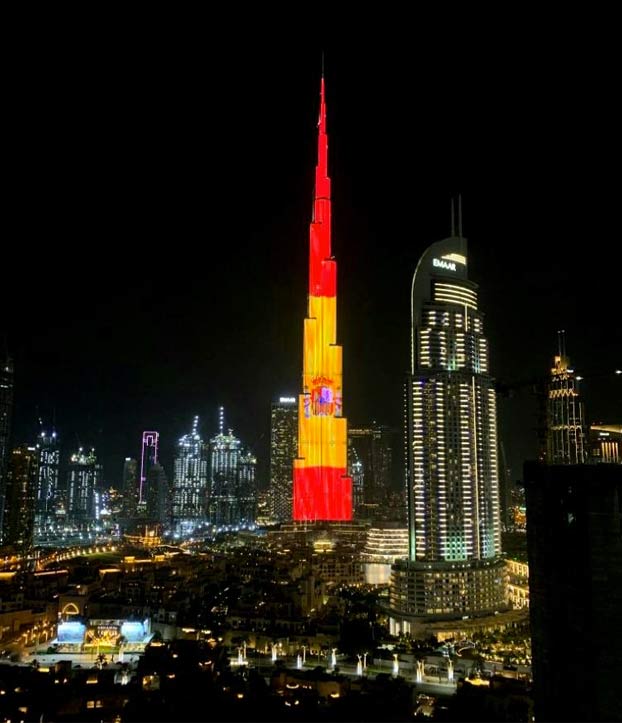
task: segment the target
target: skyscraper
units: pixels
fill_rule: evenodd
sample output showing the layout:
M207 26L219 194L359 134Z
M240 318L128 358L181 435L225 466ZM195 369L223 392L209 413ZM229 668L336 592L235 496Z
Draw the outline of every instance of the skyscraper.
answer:
M386 502L392 486L393 445L394 431L388 427L374 422L370 426L352 427L348 430L349 445L356 450L364 469L364 481L363 498L359 507L359 516L366 516L374 520L385 519L383 514L388 513Z
M4 543L14 546L21 554L25 554L33 546L34 519L35 513L35 498L37 486L38 458L38 452L35 447L21 446L11 451L7 472Z
M272 520L280 522L289 522L292 518L292 500L293 466L297 451L298 408L294 397L280 397L279 402L273 402L271 406L270 478L269 488L270 510L270 516Z
M147 474L146 481L146 515L149 520L160 523L164 523L167 519L168 499L168 482L165 471L161 464L156 462L150 468Z
M406 475L409 515L409 560L394 566L391 591L391 606L396 613L393 622L399 629L408 631L410 622L418 617L459 617L495 611L503 605L504 593L502 574L498 478L496 400L492 377L489 373L488 343L484 335L482 316L478 309L477 285L467 278L467 241L459 234L431 245L423 254L414 273L411 294L411 368L406 385Z
M147 496L146 484L149 471L158 461L158 451L159 433L155 431L144 431L142 436L141 459L140 481L138 495L138 503L140 511L144 511L147 505Z
M336 278L337 266L331 250L331 206L330 179L328 175L328 143L326 131L326 109L323 77L321 78L318 149L312 222L310 228L310 261L308 314L304 322L303 347L303 393L299 396L298 417L298 456L294 463L293 496L293 520L298 521L343 521L352 519L352 481L347 475L347 421L342 415L342 348L336 342Z
M86 529L95 523L96 517L96 495L98 491L101 477L101 467L98 463L94 448L87 452L80 448L77 453L71 454L68 467L67 490L67 521L72 525L81 529Z
M0 364L0 531L4 530L3 520L6 492L6 471L8 460L8 453L10 441L13 400L14 376L13 361L7 356Z
M256 459L250 451L245 449L240 440L232 434L232 429L224 433L224 410L220 407L220 431L210 442L211 489L210 494L209 513L210 523L220 526L237 526L254 524L256 515L257 493L255 485L255 471Z
M181 437L178 442L174 465L174 477L172 495L172 511L173 525L177 534L183 535L192 533L195 528L206 521L208 498L208 449L199 433L199 417L195 415L191 432Z
M138 461L130 457L124 459L122 488L123 494L123 516L127 518L134 517L136 513L138 490L139 485L138 480Z
M59 478L60 452L56 431L49 434L42 432L39 436L37 448L38 452L38 480L36 490L35 521L35 532L37 536L44 535L55 527L57 506L61 501L60 497Z
M554 358L554 365L552 369L548 392L546 440L546 452L545 459L548 464L580 464L585 462L585 450L584 439L585 435L583 405L579 399L578 380L566 353L565 331L558 332L559 352Z

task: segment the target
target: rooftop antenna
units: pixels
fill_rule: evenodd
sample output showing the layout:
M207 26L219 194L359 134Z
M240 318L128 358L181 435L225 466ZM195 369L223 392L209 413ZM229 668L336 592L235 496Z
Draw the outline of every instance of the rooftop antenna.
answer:
M219 410L219 431L220 435L223 435L224 431L224 407L220 405Z
M458 234L459 238L463 238L462 227L462 205L461 194L458 194Z
M321 76L323 79L324 75L324 52L322 49L321 56Z
M455 237L455 217L454 200L452 195L451 202L451 238Z

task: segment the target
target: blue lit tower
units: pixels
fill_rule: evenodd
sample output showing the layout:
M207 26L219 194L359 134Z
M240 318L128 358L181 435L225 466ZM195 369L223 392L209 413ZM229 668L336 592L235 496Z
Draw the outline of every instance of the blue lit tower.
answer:
M255 481L255 473L256 459L250 450L245 449L241 441L233 435L232 430L224 433L224 411L221 406L220 415L219 433L210 441L211 465L210 521L217 526L247 526L255 523L257 495Z
M44 431L39 434L37 447L38 451L38 478L36 491L35 514L35 534L43 537L47 532L51 532L55 529L57 506L60 502L59 474L60 456L59 441L55 430L50 435Z
M196 527L205 522L206 516L208 493L208 450L199 433L199 417L195 415L191 432L181 437L178 442L174 463L174 477L172 495L172 511L173 525L177 534L183 535L192 533Z

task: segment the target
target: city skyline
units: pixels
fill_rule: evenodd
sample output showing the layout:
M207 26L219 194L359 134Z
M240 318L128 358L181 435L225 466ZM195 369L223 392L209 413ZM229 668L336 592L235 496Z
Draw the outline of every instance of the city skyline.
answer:
M87 197L68 170L62 174L63 184L85 202L69 219L67 238L78 239L86 223L95 246L120 224L91 273L83 275L80 257L57 258L57 249L44 250L33 276L31 303L36 309L52 298L54 313L46 325L31 326L28 305L10 303L14 292L11 281L0 290L5 310L0 328L16 367L13 445L34 441L39 417L55 422L65 445L92 445L102 452L106 473L120 477L124 457L136 457L143 429L159 429L165 458L191 415L212 413L221 403L230 409L237 429L267 467L271 400L298 390L305 300L300 291L306 280L305 237L311 197L319 54L300 49L285 67L266 51L243 78L228 70L213 81L227 102L220 104L222 147L209 162L224 181L214 200L207 201L194 167L174 160L171 134L163 134L166 170L185 171L181 189L162 177L148 178L152 165L145 145L132 152L121 128L110 132L118 142L114 168L89 137L104 121L92 120L70 134L61 121L74 106L71 90L83 71L76 70L58 90L59 119L49 121L66 142L69 167L82 169L98 192ZM465 236L471 239L472 277L482 285L493 377L509 382L546 374L557 329L565 328L577 371L615 368L619 349L607 314L594 315L593 305L614 310L617 249L608 232L608 188L592 170L585 129L553 108L544 95L545 86L531 71L511 66L507 88L493 100L483 79L468 93L457 86L453 97L434 85L450 76L445 69L420 78L421 106L435 111L411 127L402 88L417 69L415 58L400 50L374 58L326 48L327 95L331 109L331 171L336 200L334 246L340 260L339 289L340 343L344 345L345 413L354 425L376 420L401 429L401 389L405 372L408 287L417 259L430 242L449 233L449 198L462 191ZM500 400L500 430L514 478L520 477L520 462L536 453L535 404L526 391L510 401ZM139 252L148 237L169 245L178 238L203 238L210 225L205 214L229 198L223 209L242 205L245 217L230 216L229 244L209 244L191 267L168 247L146 258ZM104 71L93 56L94 86L115 110L130 91L119 61ZM582 384L587 421L610 421L617 408L602 379ZM53 229L66 223L68 209L59 190L47 184L43 181L27 185ZM599 254L559 253L559 246L599 238ZM126 199L131 187L117 173L128 162L140 189L131 205ZM519 123L538 108L553 113L539 127ZM237 265L234 274L219 273L229 262L233 243ZM39 162L45 170L59 161L49 149ZM465 108L465 116L454 123L447 112L456 105ZM158 202L157 221L136 226ZM571 72L559 82L558 91L570 95ZM534 82L531 95L522 90L521 71ZM146 111L131 107L130 124L138 123ZM112 179L121 182L119 195L109 196ZM603 141L603 135L591 138L590 155ZM222 212L217 213L218 227L228 228ZM84 143L88 149L83 168L79 159ZM524 101L518 116L510 116L519 100ZM483 125L492 110L497 124ZM199 138L199 126L193 125L189 136ZM175 91L165 82L164 95ZM111 215L101 218L104 204Z

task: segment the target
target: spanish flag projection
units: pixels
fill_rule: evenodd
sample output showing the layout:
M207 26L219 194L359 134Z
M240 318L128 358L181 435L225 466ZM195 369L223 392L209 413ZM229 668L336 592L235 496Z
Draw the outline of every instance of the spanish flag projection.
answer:
M321 87L318 149L312 222L310 228L310 273L308 315L304 322L303 361L303 393L299 396L298 457L294 462L293 491L293 521L344 521L352 519L352 480L347 475L347 421L342 415L342 347L336 344L336 262L331 255L331 216L330 183L327 165L328 144L326 130L326 111L323 77Z

